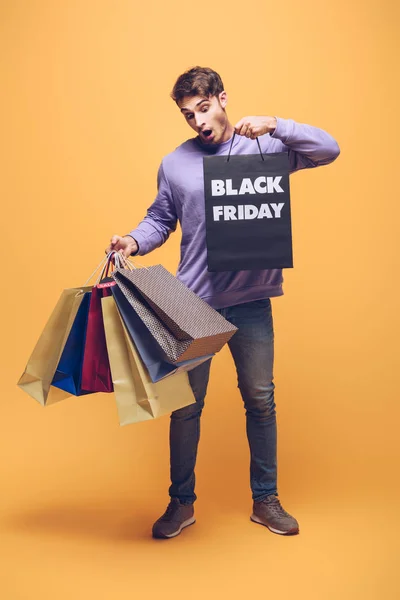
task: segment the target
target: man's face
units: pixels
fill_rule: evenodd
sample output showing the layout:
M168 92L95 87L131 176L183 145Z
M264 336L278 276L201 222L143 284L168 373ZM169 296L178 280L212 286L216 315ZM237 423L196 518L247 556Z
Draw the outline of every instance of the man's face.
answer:
M200 96L187 96L178 102L179 107L186 120L192 129L198 133L202 142L206 144L213 145L221 143L230 139L231 135L231 130L225 110L227 102L227 97L226 92L222 92L217 96L211 96L207 98Z

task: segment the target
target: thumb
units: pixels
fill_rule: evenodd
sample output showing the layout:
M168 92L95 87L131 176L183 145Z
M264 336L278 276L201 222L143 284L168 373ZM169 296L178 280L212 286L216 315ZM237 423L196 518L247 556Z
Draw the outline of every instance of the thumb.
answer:
M246 118L242 118L234 125L234 129L236 133L238 132L244 123L245 119Z
M119 241L120 237L121 236L115 235L111 238L111 245L115 245Z

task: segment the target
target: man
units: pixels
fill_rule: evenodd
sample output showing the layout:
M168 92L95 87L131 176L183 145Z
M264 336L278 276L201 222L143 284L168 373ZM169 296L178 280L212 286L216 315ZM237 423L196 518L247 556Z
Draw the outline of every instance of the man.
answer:
M228 154L234 132L238 134L233 141L232 154L250 154L259 152L255 139L259 137L262 153L288 152L290 171L330 164L339 154L338 144L330 135L318 128L271 116L243 118L233 127L226 114L227 96L220 77L213 69L194 67L178 77L171 95L190 127L196 132L197 136L186 141L163 159L158 174L158 195L138 227L123 237L114 235L106 252L117 250L125 256L147 254L164 243L180 221L182 231L181 254L177 277L239 329L228 343L237 369L238 383L246 413L246 428L250 451L250 481L253 503L252 521L266 526L272 532L284 535L299 533L298 522L283 509L278 498L276 452L277 445L273 374L273 324L270 298L282 295L282 271L278 269L256 271L208 272L205 230L205 211L203 169L203 156ZM166 511L153 525L153 537L170 538L180 534L183 528L195 522L193 505L195 501L195 467L200 431L200 420L209 378L211 359L189 372L189 378L197 403L172 412L170 424L170 502ZM227 495L236 491L228 486Z

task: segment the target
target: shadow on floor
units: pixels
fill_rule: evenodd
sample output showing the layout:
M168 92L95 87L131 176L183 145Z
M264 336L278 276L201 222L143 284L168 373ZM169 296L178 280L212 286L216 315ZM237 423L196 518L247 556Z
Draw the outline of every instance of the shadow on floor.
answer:
M6 516L1 526L10 531L36 535L40 533L44 535L54 536L77 537L82 538L86 537L123 542L138 541L153 541L151 535L152 524L160 515L156 514L153 510L133 507L107 507L95 505L71 505L43 506Z

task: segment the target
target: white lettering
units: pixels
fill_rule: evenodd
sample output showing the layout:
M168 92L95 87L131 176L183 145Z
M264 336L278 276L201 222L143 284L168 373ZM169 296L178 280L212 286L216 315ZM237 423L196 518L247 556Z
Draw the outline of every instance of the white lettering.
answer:
M236 213L236 207L232 206L224 206L224 220L237 220Z
M221 206L214 206L213 209L213 220L215 221L219 221L219 219L223 212L223 207Z
M227 179L226 182L226 195L237 195L238 193L237 189L232 189L232 181L231 179Z
M245 217L246 221L248 219L252 219L256 218L258 213L258 209L256 206L252 205L244 205Z
M257 193L263 193L263 194L267 193L267 190L265 186L263 186L262 188L261 183L266 183L266 177L264 176L259 176L254 182L254 189L255 189Z
M274 177L270 176L267 177L261 176L255 179L253 184L250 178L243 178L240 187L239 191L232 186L232 179L222 180L216 179L211 181L211 196L234 195L257 194L276 193L283 193L284 191L280 185L283 176L278 176Z
M284 203L281 203L277 204L271 203L271 207L274 211L275 215L275 218L280 218L281 216L281 212L284 205Z
M283 176L279 176L277 177L267 177L267 185L268 193L272 193L275 191L279 193L281 193L285 191L280 187L279 182L281 181L282 177Z
M261 205L258 216L257 218L260 219L265 217L269 218L273 218L273 216L269 207L268 204L261 204Z
M211 180L212 196L220 196L225 194L225 190L224 181L222 180Z
M281 218L282 210L286 203L281 203L277 204L273 203L262 203L259 209L257 206L251 204L234 206L235 205L215 206L213 208L213 221L247 220L267 218L269 219L274 218Z
M242 181L241 187L240 188L239 195L243 195L247 193L251 194L255 194L256 193L253 187L251 180L248 178L244 178Z

